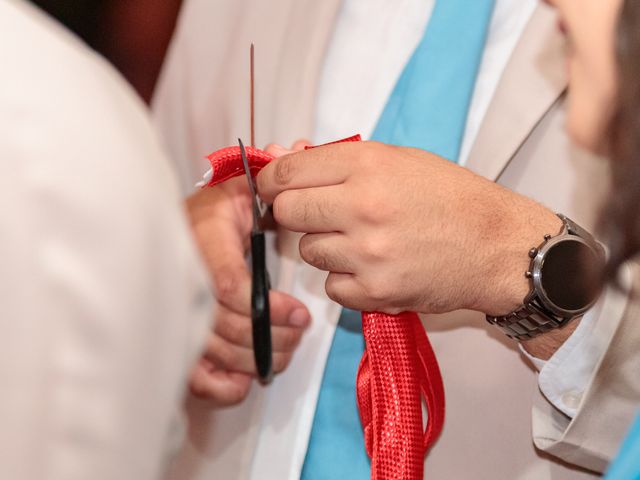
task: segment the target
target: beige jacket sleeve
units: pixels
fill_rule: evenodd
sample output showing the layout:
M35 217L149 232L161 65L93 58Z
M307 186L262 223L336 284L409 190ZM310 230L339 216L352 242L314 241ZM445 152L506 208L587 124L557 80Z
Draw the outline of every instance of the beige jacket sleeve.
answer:
M607 349L598 364L582 400L576 416L571 420L556 409L538 392L534 400L533 413L533 436L537 447L571 464L599 472L603 472L616 453L621 442L640 406L640 303L637 299L628 301L623 315L609 340ZM629 265L631 271L633 291L640 289L640 264Z
M158 145L143 105L115 72L79 42L22 1L0 1L0 207L0 250L2 257L0 277L0 478L8 480L150 480L159 478L175 443L177 412L186 388L186 380L211 317L207 283L189 232L175 175Z

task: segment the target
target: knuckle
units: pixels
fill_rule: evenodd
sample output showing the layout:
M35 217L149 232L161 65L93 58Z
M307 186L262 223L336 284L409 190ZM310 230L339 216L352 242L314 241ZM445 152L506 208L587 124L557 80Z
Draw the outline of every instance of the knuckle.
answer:
M359 151L360 153L357 159L358 165L359 168L369 173L378 171L390 163L393 153L393 148L380 142L372 141L367 141L362 144Z
M307 217L311 217L319 219L324 223L328 222L336 216L337 204L331 201L329 196L311 196L307 198L301 194L300 200L298 203L305 206L307 211L306 213Z
M379 195L369 203L369 215L368 219L373 223L385 225L402 216L402 212L398 206L394 201L388 199L386 195ZM381 183L379 191L384 191L385 185Z
M229 368L238 365L239 360L239 356L236 349L229 345L220 341L217 345L213 346L212 351L210 351L210 354L219 361L220 364L225 368Z
M215 335L225 338L229 337L230 325L228 311L223 307L219 307L218 310L213 327L213 331Z
M267 170L264 170L254 177L256 187L257 191L258 194L262 195L267 187L267 179L264 177L266 176L263 172Z
M327 266L327 261L326 256L321 251L316 242L305 235L300 242L299 247L301 258L307 263L321 270L326 270Z
M359 150L360 154L357 158L358 165L362 169L370 169L375 168L378 156L377 153L380 144L378 142L370 141L366 141L361 144Z
M300 333L295 329L291 328L287 328L284 333L282 340L282 350L285 352L290 352L295 349L297 345L300 338Z
M291 212L290 201L289 203L290 196L290 192L283 192L276 196L273 202L272 209L274 218L278 224L285 225L285 227L288 222L288 218Z
M279 224L281 224L283 220L283 210L284 212L283 205L284 200L282 194L278 194L275 198L272 204L272 214L275 221Z
M215 330L216 334L226 340L236 344L246 344L247 342L248 327L247 322L241 321L244 320L236 316L232 316L227 314L222 314L217 320L214 330Z
M201 398L208 398L208 390L204 382L200 378L196 377L191 380L189 384L190 392L195 396Z
M388 282L378 279L370 279L365 283L363 285L364 293L368 299L377 304L383 304L388 301L391 295L391 288Z
M299 193L294 191L288 191L286 197L289 216L298 224L306 224L311 217L311 211L309 205Z
M326 291L327 296L333 301L341 305L345 305L344 304L343 298L340 292L335 287L331 285L327 285L325 289Z
M223 266L216 269L214 276L214 285L216 297L221 303L226 304L232 303L238 294L242 280L241 275L233 268Z
M329 298L338 304L345 305L346 301L346 297L343 292L339 287L333 280L332 275L329 275L325 283L325 290Z
M193 395L198 398L206 400L210 399L211 397L209 392L205 385L197 381L195 381L190 384L190 390Z
M290 226L294 228L303 228L314 218L318 217L325 218L327 214L320 205L312 202L305 201L305 197L299 192L293 190L280 193L276 198L273 205L273 215L277 222L285 227Z
M244 401L248 395L250 389L248 384L245 386L237 386L230 391L228 400L227 405L231 406L236 405Z
M384 208L384 203L376 196L369 193L364 193L355 197L358 199L354 201L354 207L359 219L369 223L374 223L381 217L381 212Z
M371 236L362 240L360 247L360 251L364 257L369 262L377 262L382 260L387 257L389 250L389 242L384 238L380 236Z
M287 353L275 353L273 356L273 369L275 373L281 373L287 368L289 364L291 359L291 355Z
M315 203L315 212L317 216L322 222L324 224L330 224L332 219L336 217L337 212L334 203L325 199L321 202Z
M301 256L303 260L308 261L313 258L315 248L315 242L312 236L306 234L301 237L299 244L299 251Z
M290 183L293 177L294 173L294 161L290 158L285 157L276 161L273 174L275 183L282 186Z

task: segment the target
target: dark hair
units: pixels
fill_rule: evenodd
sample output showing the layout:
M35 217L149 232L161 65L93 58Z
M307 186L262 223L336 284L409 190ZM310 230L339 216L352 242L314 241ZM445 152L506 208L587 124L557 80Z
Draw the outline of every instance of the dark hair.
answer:
M601 226L606 234L610 248L610 257L607 273L608 279L614 279L621 264L635 256L640 250L640 3L636 0L624 0L618 24L616 47L616 56L618 72L618 90L616 106L609 128L608 145L611 161L612 191L602 213Z
M103 26L105 13L111 1L105 0L62 1L58 0L30 0L35 4L65 25L92 47L98 49L102 44L104 35Z

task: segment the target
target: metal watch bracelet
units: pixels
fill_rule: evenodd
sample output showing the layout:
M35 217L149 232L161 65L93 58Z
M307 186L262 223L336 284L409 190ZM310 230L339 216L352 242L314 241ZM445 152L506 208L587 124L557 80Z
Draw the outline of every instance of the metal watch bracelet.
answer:
M519 309L505 316L495 317L487 315L487 322L500 328L508 337L519 340L523 340L530 339L554 329L559 328L563 326L570 321L573 317L563 318L554 314L543 306L535 296L530 294L525 301L523 306Z

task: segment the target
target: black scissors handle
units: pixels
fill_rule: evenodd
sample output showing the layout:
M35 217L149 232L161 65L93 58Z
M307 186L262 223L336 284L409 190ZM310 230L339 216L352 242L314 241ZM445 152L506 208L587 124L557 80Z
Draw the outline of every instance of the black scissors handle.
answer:
M265 234L259 231L251 233L252 269L252 330L254 357L259 378L262 383L269 383L273 378L272 363L272 351L269 295L270 283L266 266L266 257Z

